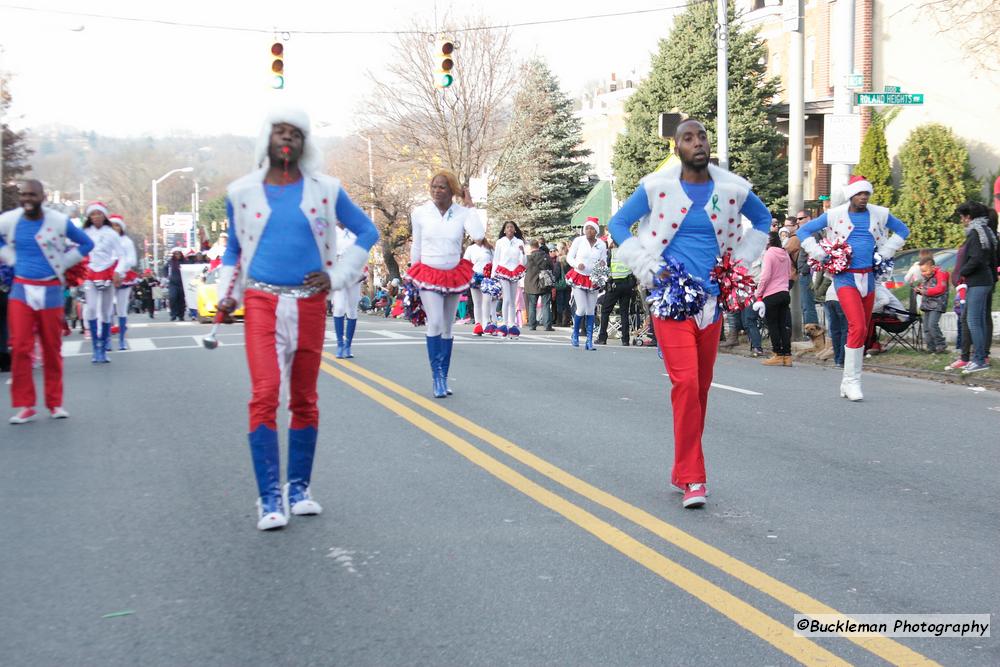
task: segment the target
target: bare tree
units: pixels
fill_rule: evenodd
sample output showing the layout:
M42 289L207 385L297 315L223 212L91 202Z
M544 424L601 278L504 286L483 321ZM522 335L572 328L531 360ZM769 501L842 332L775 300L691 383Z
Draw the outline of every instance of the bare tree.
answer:
M962 49L972 57L980 67L993 71L1000 71L996 55L1000 52L1000 3L995 0L927 0L918 6L920 10L932 14L940 28L940 33L948 33L956 36Z
M516 78L516 69L512 61L509 30L501 28L486 28L486 19L461 19L462 32L454 31L459 21L446 19L444 28L439 31L414 23L414 29L421 32L400 35L394 48L395 58L384 77L372 76L376 89L370 111L379 126L393 130L384 134L382 158L397 159L402 156L428 169L444 166L454 171L463 183L489 169L502 148L506 137L505 115ZM458 39L454 59L455 82L448 89L435 88L433 77L438 65L435 55L436 38L440 34Z

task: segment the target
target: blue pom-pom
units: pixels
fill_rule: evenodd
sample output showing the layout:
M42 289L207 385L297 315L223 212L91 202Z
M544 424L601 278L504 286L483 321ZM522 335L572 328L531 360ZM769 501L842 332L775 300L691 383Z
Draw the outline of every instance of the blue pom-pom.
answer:
M502 286L499 279L495 279L490 277L484 277L480 286L480 289L483 293L495 298L499 297L502 293Z
M708 299L702 280L688 274L683 264L675 259L668 257L666 263L667 277L661 278L658 274L654 279L654 285L646 300L650 307L650 312L656 317L663 319L684 320L697 315L701 311Z
M883 258L880 253L876 252L875 251L873 259L873 272L876 280L881 282L889 279L894 268L894 258Z

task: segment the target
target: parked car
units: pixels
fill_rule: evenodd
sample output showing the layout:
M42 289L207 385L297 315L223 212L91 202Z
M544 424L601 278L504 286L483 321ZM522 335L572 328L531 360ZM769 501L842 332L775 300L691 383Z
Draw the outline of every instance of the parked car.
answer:
M219 300L218 293L218 281L219 269L217 267L206 272L196 287L197 299L197 312L199 321L203 323L210 323L214 320L216 313L216 306ZM242 306L233 313L233 317L242 318L245 313Z
M919 250L909 250L898 254L894 259L894 267L890 278L884 282L887 289L895 289L905 285L904 278L909 269L919 260ZM950 273L954 270L957 253L956 249L939 249L933 249L935 263L942 269Z

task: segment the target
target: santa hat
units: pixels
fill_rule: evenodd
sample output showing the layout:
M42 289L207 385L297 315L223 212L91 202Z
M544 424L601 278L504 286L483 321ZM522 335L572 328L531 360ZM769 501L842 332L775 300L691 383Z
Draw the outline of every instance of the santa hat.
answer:
M90 214L95 211L99 211L103 213L107 217L109 213L106 205L102 202L98 201L95 201L88 204L85 210L85 217L89 217Z
M270 167L268 152L273 125L280 123L286 123L299 129L302 133L304 138L302 155L299 161L299 167L305 172L320 172L322 157L311 136L311 123L308 113L302 108L290 106L283 106L272 109L266 116L257 139L255 150L255 162L260 167Z
M593 227L596 233L600 233L599 219L596 217L588 217L586 221L583 226L582 231L583 229L584 233L587 227Z
M873 188L871 184L864 176L858 175L850 176L850 180L843 190L845 198L849 200L854 196L862 192L867 192L871 195L873 192Z
M108 223L118 224L124 232L126 229L126 224L122 216L117 214L112 215L108 216Z

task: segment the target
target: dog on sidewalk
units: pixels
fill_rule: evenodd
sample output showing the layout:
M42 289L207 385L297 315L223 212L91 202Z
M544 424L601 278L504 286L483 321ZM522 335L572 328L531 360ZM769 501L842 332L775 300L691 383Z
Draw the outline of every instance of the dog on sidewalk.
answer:
M824 360L831 359L833 355L832 343L827 338L825 328L817 324L808 323L803 326L803 331L810 340L809 342L800 342L796 341L791 344L794 357L799 358L811 354L815 354L817 359Z

